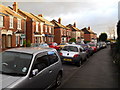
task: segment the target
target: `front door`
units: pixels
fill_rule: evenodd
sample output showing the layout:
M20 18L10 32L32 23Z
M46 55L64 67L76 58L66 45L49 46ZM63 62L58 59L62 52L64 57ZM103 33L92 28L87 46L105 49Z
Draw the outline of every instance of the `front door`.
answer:
M2 34L2 47L3 49L6 48L6 35L4 34Z
M12 40L12 36L10 35L9 35L7 37L7 47L11 47L11 46L12 42L11 44Z

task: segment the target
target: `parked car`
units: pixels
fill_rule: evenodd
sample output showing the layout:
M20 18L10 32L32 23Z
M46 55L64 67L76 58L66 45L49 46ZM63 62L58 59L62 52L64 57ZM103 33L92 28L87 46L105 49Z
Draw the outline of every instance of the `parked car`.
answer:
M61 43L58 45L60 48L61 49L65 46L69 44L67 43Z
M102 49L107 47L107 44L104 42L99 42L101 50Z
M107 44L104 42L101 42L104 49L105 48L107 47Z
M78 44L80 45L84 48L87 54L87 57L90 57L93 53L93 51L91 47L87 44Z
M30 47L48 47L50 46L46 43L35 43L30 45L32 46Z
M60 50L60 46L57 46L59 45L55 42L52 42L48 44L50 48L55 48L56 50Z
M96 43L88 43L88 44L92 49L94 53L97 51L97 47Z
M2 68L1 72L2 76L1 83L2 81L2 88L35 88L46 89L52 87L54 85L59 86L61 83L62 76L63 70L61 61L59 56L56 50L51 48L45 48L32 47L28 48L19 48L11 49L7 50L2 53Z
M62 62L70 62L74 63L78 66L80 66L83 61L86 60L87 60L87 54L85 50L84 52L84 49L79 45L66 45L60 52L60 54Z

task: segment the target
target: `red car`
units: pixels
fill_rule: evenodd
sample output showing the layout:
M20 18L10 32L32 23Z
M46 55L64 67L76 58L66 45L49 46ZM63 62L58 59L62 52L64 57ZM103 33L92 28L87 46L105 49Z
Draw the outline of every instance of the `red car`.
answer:
M60 45L59 47L58 44L54 42L52 42L48 44L50 48L56 48L54 49L59 50L60 49Z
M95 53L97 51L97 47L95 43L89 43L89 44Z

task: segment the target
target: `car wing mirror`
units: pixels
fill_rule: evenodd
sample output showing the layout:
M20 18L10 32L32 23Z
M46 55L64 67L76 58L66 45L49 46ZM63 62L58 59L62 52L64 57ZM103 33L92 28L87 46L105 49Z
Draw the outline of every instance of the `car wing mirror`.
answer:
M38 74L38 69L34 69L33 71L32 69L32 76L34 76Z

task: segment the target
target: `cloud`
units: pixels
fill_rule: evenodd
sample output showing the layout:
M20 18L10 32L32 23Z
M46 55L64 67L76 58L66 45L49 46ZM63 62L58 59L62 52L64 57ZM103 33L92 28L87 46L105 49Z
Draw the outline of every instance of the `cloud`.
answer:
M66 25L71 23L72 25L75 21L77 23L77 27L81 29L81 28L91 26L92 29L99 34L99 33L104 32L108 29L108 26L113 26L117 23L118 15L118 10L117 12L118 6L118 0L73 0L60 0L62 1L54 0L44 0L44 3L43 1L35 2L19 2L18 4L20 9L24 10L25 11L33 13L37 15L39 14L43 14L48 20L56 19L57 20L60 16L62 19L62 24ZM3 2L3 4L7 6L10 5L12 6L12 3L8 2Z

